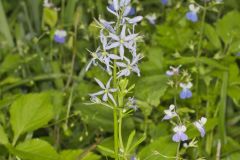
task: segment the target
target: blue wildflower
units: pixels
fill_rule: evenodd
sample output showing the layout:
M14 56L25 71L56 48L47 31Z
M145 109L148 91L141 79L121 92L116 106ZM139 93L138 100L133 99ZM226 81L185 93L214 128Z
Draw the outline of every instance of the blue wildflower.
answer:
M168 4L168 0L161 0L161 2L163 5L167 5Z
M180 93L180 98L183 99L191 98L192 96L192 92L190 90L191 86L192 88L192 83L190 82L186 83L188 84L182 83L180 83L180 88L181 86L182 90Z
M192 3L191 5L190 3L189 8L190 11L186 13L186 18L191 21L193 22L197 22L198 20L198 15L197 14L199 10L199 7L195 7Z
M186 128L186 126L182 125L181 125L174 127L173 131L175 132L175 133L172 138L173 141L176 142L184 141L188 140L188 136L185 134Z
M200 120L193 123L194 125L199 131L201 135L201 137L204 137L205 136L205 132L204 125L206 124L207 120L207 118L203 117L202 116Z
M56 30L54 34L54 41L61 44L65 43L66 35L67 37L67 32L64 30Z
M171 119L176 116L177 116L177 113L175 111L175 105L171 104L173 105L170 105L168 110L164 110L165 115L162 120L167 120Z

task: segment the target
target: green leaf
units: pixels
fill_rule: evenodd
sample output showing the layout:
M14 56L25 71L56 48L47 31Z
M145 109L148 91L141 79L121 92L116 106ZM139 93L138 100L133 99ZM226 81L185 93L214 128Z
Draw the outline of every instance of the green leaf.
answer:
M133 139L135 135L136 131L134 131L136 130L132 131L128 138L127 144L126 147L126 151L127 153L129 149L131 144L132 144Z
M0 124L0 144L1 144L5 145L9 143L9 141L7 135L4 130L2 126Z
M19 144L19 145L15 146L17 147L11 150L12 153L23 159L30 160L59 160L59 156L58 154L52 146L47 142L40 139L32 139Z
M30 131L33 131L44 126L45 125L52 119L53 115L53 107L50 102L49 94L43 93L39 94L30 94L22 96L15 100L11 106L10 111L10 121L12 128L14 132L14 140L16 141L17 139L20 135Z
M13 39L11 34L7 19L5 14L4 9L2 5L2 1L0 0L0 25L1 23L0 31L0 35L3 34L5 39L6 39L8 46L13 47L14 45Z
M22 62L21 57L18 55L12 54L8 54L5 58L3 62L2 64L1 62L0 69L0 74L16 69Z
M209 41L215 48L220 49L221 47L221 43L219 38L218 35L215 30L211 25L207 24L205 24L205 33Z
M223 75L223 81L221 91L221 98L219 104L219 120L218 124L219 128L219 132L222 144L226 143L226 117L227 101L228 84L228 72L225 72Z
M230 43L235 37L239 37L240 27L240 13L236 11L234 11L227 13L225 16L216 23L216 29L218 34L221 38L226 44Z
M133 144L129 149L129 152L131 152L135 149L136 149L138 145L142 143L146 138L146 135L145 134L141 137L134 143Z
M49 25L51 28L54 28L57 22L58 18L58 14L56 10L55 9L47 8L45 7L43 11L43 24Z
M137 98L143 100L147 101L150 104L156 106L160 104L160 99L164 94L167 88L167 80L168 80L167 76L163 75L155 75L153 76L143 77L142 79L137 82L135 89L135 93Z

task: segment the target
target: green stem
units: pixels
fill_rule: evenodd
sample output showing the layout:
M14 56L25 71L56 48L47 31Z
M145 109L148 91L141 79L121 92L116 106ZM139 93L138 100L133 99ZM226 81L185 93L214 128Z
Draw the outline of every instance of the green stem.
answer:
M200 60L199 60L201 56L202 52L201 50L202 48L203 35L204 31L204 26L206 15L206 10L207 12L206 5L208 3L204 2L203 14L201 22L201 28L199 41L197 50L196 63L196 67L197 71L196 76L196 84L197 100L197 117L198 117L200 105L201 102L199 101L201 101L199 95L199 81L200 65Z
M119 146L118 141L119 143L118 136L118 118L117 109L117 105L115 105L113 110L114 124L114 144L115 156L115 160L118 160L118 156ZM114 88L117 88L117 71L116 60L114 60L113 78L113 84ZM116 95L115 93L115 97L117 97Z
M118 129L119 135L119 143L121 151L123 151L124 154L124 147L122 137L122 130L121 132L122 127L122 123L123 115L122 110L120 110L119 117L119 125Z
M179 153L180 149L180 141L178 144L177 151L176 160L180 160L180 157Z

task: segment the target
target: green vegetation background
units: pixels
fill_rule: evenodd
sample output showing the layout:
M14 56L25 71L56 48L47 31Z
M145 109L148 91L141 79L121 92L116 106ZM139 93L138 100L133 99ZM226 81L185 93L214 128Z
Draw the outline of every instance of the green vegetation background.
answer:
M113 128L112 111L102 106L88 106L84 104L90 100L88 94L96 91L97 87L93 80L94 76L106 81L108 77L96 67L85 73L85 68L90 57L86 49L93 50L97 49L99 30L94 22L94 18L114 18L106 12L107 0L55 0L54 3L61 9L59 12L43 9L41 0L0 0L0 159L14 158L16 156L31 160L74 160L78 159L89 160L100 160L111 156ZM162 122L163 112L173 101L174 92L167 84L168 78L164 74L170 65L183 65L183 69L191 71L194 85L197 70L195 66L197 48L199 41L202 22L192 23L185 20L185 14L188 10L188 2L172 0L171 5L163 6L159 0L140 0L133 3L139 15L145 16L154 13L158 16L156 25L151 25L145 18L137 28L138 32L144 35L145 42L141 44L140 48L145 57L140 65L142 74L140 78L133 76L130 81L136 84L133 94L138 100L139 110L130 117L124 119L124 130L123 134L126 140L132 130L136 130L136 135L140 136L145 132L147 136L146 140L132 154L136 154L140 159L159 160L167 159L160 155L175 156L177 144L171 141L172 129L170 123ZM181 109L180 113L187 120L194 120L198 116L207 116L208 120L207 127L207 136L203 139L199 138L198 148L183 150L185 159L195 160L199 156L207 159L240 160L240 93L239 58L236 54L240 52L240 0L225 0L224 5L214 6L212 10L208 11L204 25L203 40L201 44L202 52L200 59L201 64L199 74L200 93L193 90L193 98L180 102ZM54 30L58 28L65 28L68 33L67 43L63 45L56 44L52 39ZM193 129L188 132L190 137L199 136L198 132ZM201 19L202 12L198 15Z

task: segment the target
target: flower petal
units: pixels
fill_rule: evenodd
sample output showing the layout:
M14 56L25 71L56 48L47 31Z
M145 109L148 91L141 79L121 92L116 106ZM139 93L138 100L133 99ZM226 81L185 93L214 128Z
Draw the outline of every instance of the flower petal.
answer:
M106 51L107 50L118 47L120 44L119 42L115 42L106 47Z
M113 94L108 93L109 98L111 99L114 104L115 105L116 105L116 101L115 101L113 96L111 95Z
M89 95L92 96L90 97L101 95L104 93L104 90L97 92Z
M103 83L99 80L96 78L94 78L95 80L102 89L105 89L105 87Z
M105 93L102 98L102 100L106 102L108 99L107 93Z

